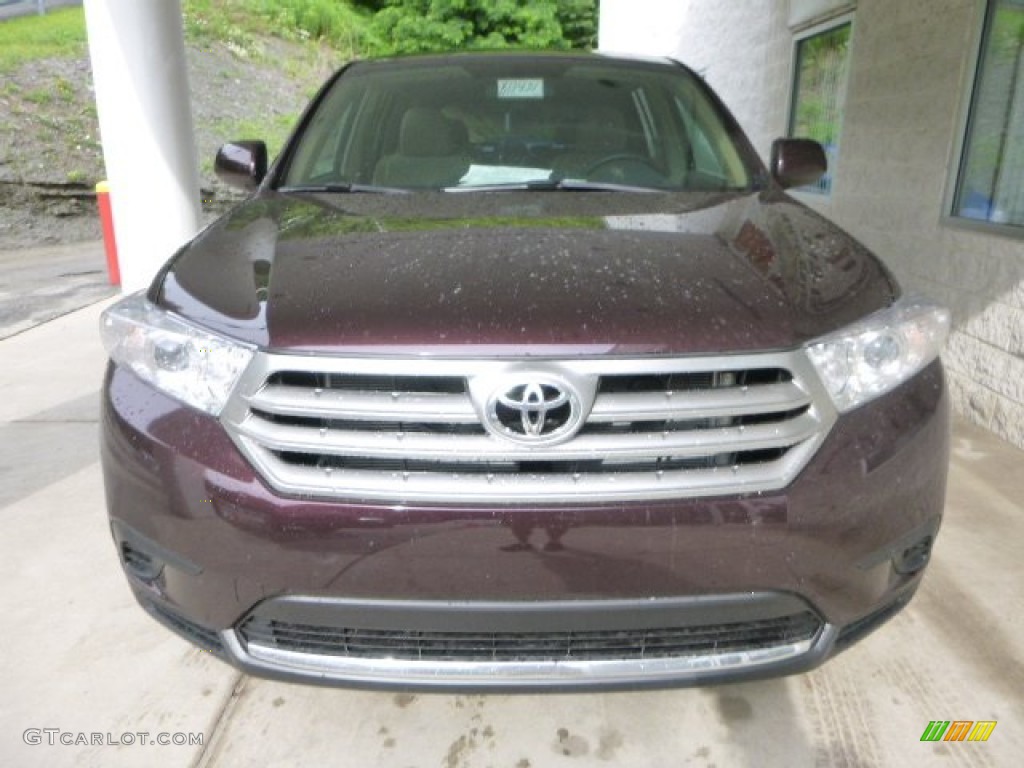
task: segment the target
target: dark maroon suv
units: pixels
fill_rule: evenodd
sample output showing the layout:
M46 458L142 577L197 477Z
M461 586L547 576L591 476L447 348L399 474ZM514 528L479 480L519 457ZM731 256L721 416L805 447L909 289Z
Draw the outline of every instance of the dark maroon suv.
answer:
M503 53L359 62L347 66L324 85L271 169L260 141L229 143L217 156L221 177L253 191L249 199L176 252L145 293L128 297L105 312L101 328L111 359L104 388L103 463L113 536L133 591L153 618L250 673L307 682L411 688L511 689L670 686L783 674L808 669L876 627L906 604L918 585L941 520L948 460L948 399L938 356L950 322L946 310L903 294L890 272L859 243L782 191L815 180L825 168L821 147L807 140L778 140L767 170L708 85L675 61Z

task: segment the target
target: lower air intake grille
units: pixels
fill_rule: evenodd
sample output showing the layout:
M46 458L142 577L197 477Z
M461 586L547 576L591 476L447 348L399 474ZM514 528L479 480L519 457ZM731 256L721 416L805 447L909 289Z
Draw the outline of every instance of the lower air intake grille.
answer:
M241 626L240 633L246 643L294 653L324 656L434 662L449 661L472 662L523 662L654 659L689 657L759 650L811 640L821 628L820 620L809 611L789 616L714 625L601 631L467 633L382 630L318 626L251 617Z
M163 606L149 601L145 606L155 618L203 649L213 653L223 653L223 646L216 631L197 624L183 617Z

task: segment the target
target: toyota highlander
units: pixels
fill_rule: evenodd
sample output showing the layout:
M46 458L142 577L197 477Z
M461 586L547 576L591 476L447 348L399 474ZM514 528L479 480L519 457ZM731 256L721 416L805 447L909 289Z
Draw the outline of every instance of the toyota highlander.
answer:
M807 139L777 139L766 167L707 83L677 62L576 54L489 53L361 61L347 65L321 88L273 164L259 140L226 143L215 160L220 178L250 191L247 199L173 254L146 291L125 297L104 313L101 332L110 357L103 393L102 455L112 535L131 589L148 613L184 638L249 673L293 681L413 689L523 690L697 685L807 671L900 611L920 584L942 517L948 457L948 398L939 355L949 327L948 311L903 290L883 263L860 243L785 191L815 183L826 168L821 146Z

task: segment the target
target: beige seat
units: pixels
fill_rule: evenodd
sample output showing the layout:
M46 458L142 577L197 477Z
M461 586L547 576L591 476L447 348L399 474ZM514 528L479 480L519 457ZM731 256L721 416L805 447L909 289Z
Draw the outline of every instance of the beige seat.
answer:
M374 185L389 187L439 188L457 185L470 168L468 133L462 123L446 118L439 110L417 107L407 111L401 121L398 152L384 157L376 165L373 178Z

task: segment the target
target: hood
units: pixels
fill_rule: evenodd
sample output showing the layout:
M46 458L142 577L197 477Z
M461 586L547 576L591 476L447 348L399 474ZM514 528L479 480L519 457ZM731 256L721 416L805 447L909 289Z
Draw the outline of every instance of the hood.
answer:
M244 203L202 233L167 265L150 294L159 304L224 335L272 349L339 354L382 354L526 356L706 354L792 348L890 304L897 295L892 277L868 251L834 225L778 191L769 191L725 199L629 195L633 209L608 206L608 193L496 193L389 196L267 194Z

